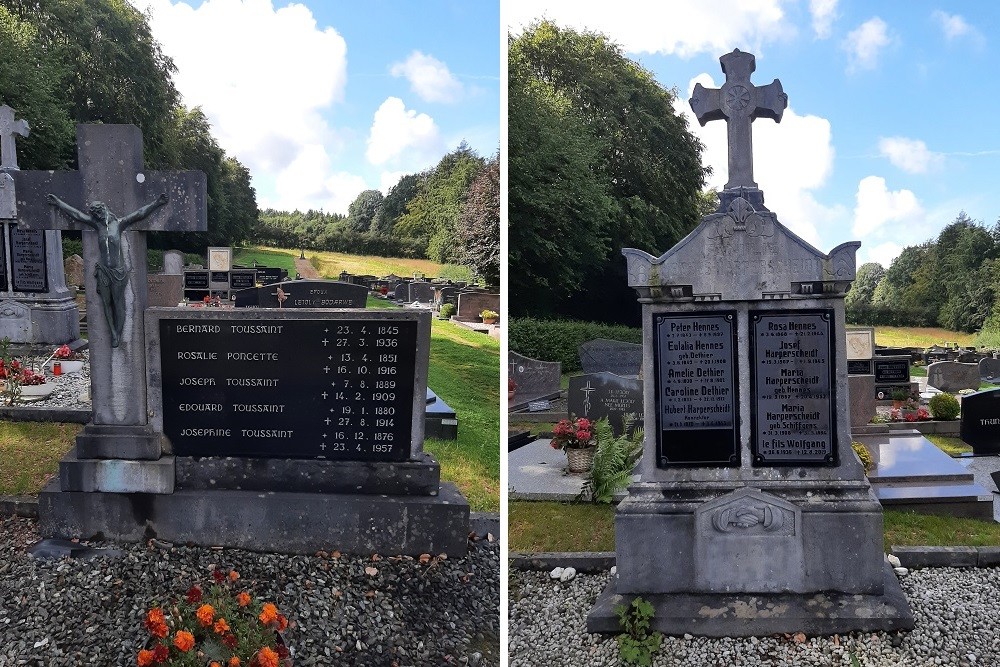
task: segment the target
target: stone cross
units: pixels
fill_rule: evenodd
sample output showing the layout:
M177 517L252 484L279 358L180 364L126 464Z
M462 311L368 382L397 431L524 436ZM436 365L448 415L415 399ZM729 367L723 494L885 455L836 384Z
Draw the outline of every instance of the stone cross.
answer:
M727 190L741 187L758 189L753 177L752 136L751 125L753 120L763 117L780 122L784 110L787 106L787 97L778 78L766 86L754 86L750 81L750 76L755 70L755 55L736 50L719 58L727 80L720 89L708 89L697 83L689 103L701 126L712 120L723 120L727 121L729 181L724 185Z
M104 426L148 429L144 312L147 305L146 231L203 231L207 229L206 176L200 171L164 172L145 171L143 164L141 131L133 125L77 125L78 171L14 171L20 226L31 229L82 230L92 379L93 423L102 434L109 430ZM168 201L120 236L125 273L123 328L120 345L112 348L112 336L98 291L95 270L101 256L97 232L57 211L47 200L49 193L81 210L97 200L116 212L135 211L165 193ZM97 448L103 458L159 458L159 442L157 434L147 434L145 447L129 456L128 448L115 439L113 451Z
M15 135L28 136L29 130L28 123L23 119L15 121L15 110L4 104L0 109L0 171L0 215L0 219L12 220L16 218L16 206L13 177L7 172L18 170L15 141ZM0 263L4 262L4 258L0 258Z

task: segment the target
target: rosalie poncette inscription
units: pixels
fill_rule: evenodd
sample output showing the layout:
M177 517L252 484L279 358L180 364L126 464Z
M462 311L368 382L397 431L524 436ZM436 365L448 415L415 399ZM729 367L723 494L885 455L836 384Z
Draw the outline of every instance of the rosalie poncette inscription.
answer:
M401 461L410 458L417 339L417 321L301 319L276 321L173 319L160 319L163 414L163 429L177 455L300 458L322 458L334 460Z
M738 430L738 402L736 376L736 344L735 311L696 313L658 313L653 315L657 428L657 465L663 467L680 464L706 466L738 466L740 462Z
M836 465L836 429L834 413L835 396L832 310L806 310L802 311L750 311L751 379L752 451L753 465Z

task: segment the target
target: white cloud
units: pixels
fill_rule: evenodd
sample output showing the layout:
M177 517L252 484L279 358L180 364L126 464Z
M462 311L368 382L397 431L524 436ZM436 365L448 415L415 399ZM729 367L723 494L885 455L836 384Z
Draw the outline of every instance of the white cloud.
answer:
M830 37L833 22L837 17L836 11L838 0L810 0L809 9L812 19L813 30L818 38L824 39Z
M826 183L831 174L835 155L829 121L818 116L797 114L791 106L784 111L780 125L766 119L753 122L754 179L763 191L767 207L776 214L781 222L808 242L818 246L821 242L820 229L829 227L846 216L846 210L841 207L826 207L816 200L814 193ZM699 125L685 98L677 100L675 109L687 118L689 127L706 146L701 161L714 169L707 185L721 190L728 179L728 148L726 122L721 121L709 122L704 128ZM688 98L696 82L710 88L718 87L709 74L702 74L689 82Z
M851 72L863 69L875 69L878 59L881 52L891 41L887 24L879 17L874 17L850 32L842 44L842 48L848 52L849 60L848 71Z
M891 163L898 168L908 173L915 174L927 173L931 169L941 165L943 161L943 155L928 150L926 145L923 141L904 137L883 137L879 139L879 151L882 156L888 158Z
M939 10L935 10L932 14L932 18L938 25L947 41L952 42L962 39L969 41L978 48L980 48L985 45L985 37L978 29L971 25L960 15L950 15L943 11Z
M436 155L440 155L443 148L438 128L431 117L425 114L406 109L403 101L396 97L388 97L375 113L369 136L366 155L369 162L375 165L394 164L392 165L422 163Z
M150 24L154 35L178 67L173 79L187 106L201 106L212 124L212 132L223 148L246 165L258 184L262 174L275 174L276 199L302 208L304 202L296 204L290 194L307 189L296 179L302 175L310 183L328 178L330 161L318 159L318 151L337 150L339 139L322 115L343 98L346 79L346 42L332 27L320 28L310 10L301 3L275 9L270 0L206 0L196 8L169 0L130 0L138 9L151 11ZM303 174L306 165L327 170L316 174Z
M379 188L383 195L388 195L390 190L399 182L401 178L409 173L404 171L393 171L389 172L382 172L380 175L380 184Z
M328 212L346 214L349 205L361 191L368 188L364 179L357 175L344 172L333 173L330 157L324 147L318 144L313 144L303 148L292 162L278 174L275 180L277 196L274 201L267 201L266 205L277 209L292 210L322 209Z
M925 213L920 203L912 191L904 189L893 191L888 190L885 179L878 176L867 176L859 182L854 213L853 234L859 237L881 236L890 232L886 226L892 223L898 223L903 238L912 238L912 229L923 225Z
M394 63L390 68L391 75L395 77L405 77L409 82L412 90L424 101L449 103L459 100L463 93L463 86L451 73L446 64L429 55L425 55L419 51L414 51L404 62Z
M668 2L653 0L620 0L612 4L571 0L505 0L501 4L505 22L511 32L518 33L535 19L548 18L563 27L595 30L607 35L628 52L674 54L686 58L702 53L718 55L731 51L734 46L760 54L762 44L792 38L797 30L786 18L783 7L788 0L717 0L711 3L700 0L675 0Z
M858 265L868 262L876 262L880 264L885 268L889 268L893 260L901 253L903 246L893 242L889 241L868 248L863 244L860 252L867 258L859 261Z

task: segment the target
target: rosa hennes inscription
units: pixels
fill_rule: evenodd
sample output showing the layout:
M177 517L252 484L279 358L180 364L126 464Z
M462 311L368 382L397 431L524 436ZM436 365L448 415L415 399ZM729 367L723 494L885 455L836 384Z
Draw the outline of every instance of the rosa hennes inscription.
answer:
M727 311L690 314L663 313L654 315L658 462L661 468L673 464L738 465L737 418L738 402L735 380L735 313Z
M242 456L379 461L408 459L410 453L417 323L413 321L337 320L286 320L263 323L245 320L188 320L162 319L160 323L164 431L178 455L205 456Z
M751 413L754 417L753 440L753 461L755 465L784 464L835 464L834 383L834 356L832 330L832 310L787 312L761 311L750 312L752 392Z

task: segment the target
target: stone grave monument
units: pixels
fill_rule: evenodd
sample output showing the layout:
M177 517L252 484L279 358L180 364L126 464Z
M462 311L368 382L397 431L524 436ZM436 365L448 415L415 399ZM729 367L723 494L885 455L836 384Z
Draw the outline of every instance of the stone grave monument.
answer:
M594 339L581 344L578 349L582 368L585 373L592 373L609 372L620 376L635 377L640 374L642 359L642 346L638 344L612 340L600 339Z
M315 280L311 279L276 283L256 288L241 290L235 294L235 307L243 308L366 308L368 288L350 283L330 280Z
M0 109L0 339L7 337L14 343L33 344L57 344L72 343L80 338L80 314L73 293L66 285L60 230L25 229L16 224L24 212L18 208L17 183L21 174L45 174L49 172L20 172L17 162L15 135L28 136L29 128L26 120L15 120L15 111L4 104Z
M560 385L561 379L561 362L548 362L535 359L510 351L508 357L508 377L514 380L516 387L514 397L508 400L508 411L515 411L528 408L531 402L558 398L561 393Z
M913 617L900 586L884 557L882 509L851 446L848 412L844 296L855 276L857 242L844 243L825 255L792 233L767 209L752 172L751 121L761 117L779 120L788 102L778 80L762 87L750 83L755 57L737 50L720 58L727 79L719 90L696 86L690 103L701 123L720 118L728 123L729 177L717 213L706 216L693 232L659 258L636 249L624 249L629 285L637 291L642 308L645 439L640 478L615 512L617 573L587 618L590 632L619 632L614 606L640 595L655 605L653 628L673 635L742 636L803 632L808 635L913 628Z
M873 362L875 346L873 328L849 329L845 333L846 342L850 423L852 431L866 426L876 414L876 381Z
M977 390L981 384L979 363L962 363L955 361L941 361L932 363L927 368L927 384L941 391L955 393L965 389Z
M1000 389L992 389L964 396L961 400L960 431L961 440L972 446L974 455L1000 455Z
M595 421L607 417L612 431L617 436L623 432L623 419L625 415L634 414L640 424L643 413L642 380L632 377L624 377L608 372L599 372L570 377L567 400L569 416L578 418L582 417Z
M989 357L981 359L978 363L981 382L995 384L1000 383L1000 359Z

